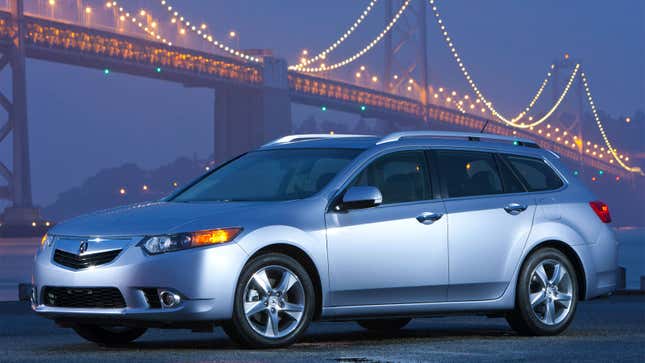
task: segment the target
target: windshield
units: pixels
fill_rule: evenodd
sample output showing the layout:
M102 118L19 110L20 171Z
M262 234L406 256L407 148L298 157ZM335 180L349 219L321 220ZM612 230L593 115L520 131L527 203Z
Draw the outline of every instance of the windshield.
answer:
M244 155L217 169L198 182L176 196L171 200L177 202L236 201L281 201L306 198L316 193L326 186L336 174L353 160L362 150L350 149L283 149L275 150L256 151Z

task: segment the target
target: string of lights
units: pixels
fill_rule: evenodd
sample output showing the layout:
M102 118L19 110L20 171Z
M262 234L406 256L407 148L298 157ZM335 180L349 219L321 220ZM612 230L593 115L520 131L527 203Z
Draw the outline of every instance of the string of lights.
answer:
M377 37L372 40L369 44L353 55L343 60L328 66L324 64L324 63L317 67L304 67L297 69L302 72L311 73L323 72L333 70L342 67L355 61L366 53L381 41L384 36L388 33L397 22L412 0L405 0L404 2L385 28L381 31Z
M172 46L172 42L169 41L159 33L152 30L145 24L134 15L129 12L121 6L118 6L117 0L116 1L108 2L106 4L106 8L113 8L117 9L120 14L120 20L123 21L129 20L139 28L155 39L160 41L167 45ZM141 9L140 15L145 16L145 11ZM151 27L152 26L156 27L156 23L152 23Z
M444 21L441 17L435 0L429 0L433 13L440 28L445 41L451 53L467 82L475 94L489 110L493 116L510 126L524 129L536 126L544 122L554 113L568 93L580 67L578 64L572 72L568 82L563 91L549 111L537 120L529 123L516 123L526 115L537 101L542 93L551 76L551 72L548 73L547 78L542 85L527 107L516 116L511 118L507 118L497 111L491 102L483 94L470 75L467 68L464 64L449 34Z
M621 159L617 152L613 147L604 130L604 127L601 121L599 116L590 90L589 83L586 76L584 72L581 72L581 77L583 84L592 113L598 128L608 150L620 166L626 170L635 173L639 173L642 175L644 175L640 167L631 167L624 163Z
M509 120L513 123L515 123L523 118L526 114L530 112L530 111L541 97L545 88L549 82L552 77L552 73L549 71L535 94L529 103L529 105L521 112ZM551 65L550 69L553 69L555 65ZM461 107L459 111L465 112ZM475 107L471 107L472 110ZM529 119L532 120L532 118Z
M547 76L543 81L537 92L532 99L527 108L525 108L525 113L528 113L530 110L537 102L543 93L544 90L551 78L552 74L550 71L547 74ZM551 69L552 69L556 66L552 64L550 68Z
M300 63L295 65L290 66L289 69L296 70L305 67L314 62L320 59L326 59L327 55L333 51L345 41L358 28L365 18L371 11L374 7L378 0L371 0L370 2L361 14L347 30L334 42L330 45L324 50L315 56L311 58L303 57Z
M629 161L629 157L618 153L617 149L612 147L607 136L592 99L585 73L581 73L581 78L585 87L589 103L592 109L596 123L607 146L607 151L604 147L594 144L587 140L586 146L582 139L574 135L570 141L568 137L568 132L557 127L553 127L548 123L545 130L540 128L536 130L533 125L528 128L532 131L536 131L539 135L573 148L579 148L586 154L600 159L604 159L606 151L608 157L613 156L613 159L609 159L609 163L613 164L615 160L625 169L631 172L642 173L641 168L627 166L624 161ZM461 113L467 113L460 100L458 103L456 100L452 103ZM446 98L446 103L451 103L451 97ZM470 109L474 109L474 104L470 104ZM452 95L455 96L455 91L452 91ZM435 98L439 95L436 93ZM482 112L486 109L482 108Z
M463 114L467 113L466 112L466 111L463 107L463 101L459 101L455 100L454 103L456 108Z
M567 130L547 124L545 128L536 128L532 126L528 129L537 133L538 135L572 148L578 148L588 156L600 159L605 159L605 156L609 157L609 163L613 165L614 161L613 157L629 171L634 172L641 172L641 168L625 166L623 161L629 161L629 157L618 153L618 150L614 148L606 150L604 147L594 144L590 141L583 142L582 138L575 135L571 136ZM446 103L453 106L462 113L467 113L467 109L464 105L463 100L458 100L456 91L448 92L448 96L444 99ZM469 105L468 109L475 110L477 104L482 102L476 98L475 102ZM444 88L440 87L433 97L438 100L440 93L444 93ZM599 118L595 121L599 124L599 128L602 128ZM468 100L470 97L464 94L464 99ZM482 107L481 111L484 113L486 109ZM610 140L605 140L606 144ZM530 116L529 120L533 120ZM515 130L512 134L516 134Z
M478 98L491 113L506 124L513 127L534 130L534 127L546 121L560 105L568 93L578 73L581 69L580 65L576 64L563 91L549 111L536 121L527 123L523 122L519 124L517 122L526 115L537 102L553 74L550 70L543 81L537 92L527 107L516 116L510 119L503 116L494 108L491 102L487 100L470 76L466 67L459 56L449 35L444 22L439 13L434 0L429 0L436 18L445 40L457 63L461 71ZM623 155L619 155L616 150L612 146L605 132L592 100L586 77L582 72L581 77L585 86L589 103L591 107L598 127L609 152L621 167L631 172L643 173L639 167L631 167L625 164L623 160L628 161ZM603 159L605 150L601 147L599 152L597 143L591 149L591 143L587 141L587 147L585 149L581 139L575 136L571 143L565 138L567 133L565 131L562 136L556 135L560 128L551 129L551 125L547 125L547 132L543 135L550 139L553 131L556 141L575 148L577 146L581 148L587 154ZM465 113L465 110L462 105L455 102L454 105L460 112ZM538 129L536 132L542 136L545 131ZM529 121L532 121L533 117L529 117ZM551 65L552 70L555 65ZM613 164L613 159L609 161Z
M206 41L221 50L234 56L247 61L256 62L261 62L260 58L252 56L225 44L218 40L211 34L206 31L207 27L205 24L198 26L194 23L190 21L178 11L166 0L161 0L161 4L173 17L170 21L174 23L179 22L185 28L181 28L180 33L185 35L186 28L201 37L202 40Z
M540 135L570 147L579 149L590 156L603 159L605 155L614 157L608 161L613 164L614 160L627 171L644 175L640 167L626 165L630 158L618 153L607 136L593 100L586 74L582 70L580 64L576 64L563 91L549 111L536 121L532 122L534 117L528 117L529 123L524 122L518 123L535 105L552 77L550 70L527 107L515 117L509 119L500 114L486 98L471 78L456 51L444 24L434 4L436 0L429 0L447 43L466 79L477 96L475 103L483 103L482 114L487 109L496 117L506 124L517 128L534 130ZM586 146L581 137L575 136L570 140L567 131L554 127L548 124L545 129L535 129L535 127L546 121L560 105L568 93L579 72L593 116L607 149L586 141ZM171 46L170 42L157 31L157 23L147 18L144 9L137 13L130 13L115 1L108 1L105 7L118 9L121 21L129 21L155 39ZM382 38L396 23L409 4L411 0L406 0L385 29L376 38L360 51L351 57L327 67L323 64L319 67L313 68L300 67L299 71L310 72L316 72L332 70L352 62L363 55L379 42ZM248 56L226 47L204 31L207 28L203 25L198 28L182 17L175 10L172 22L179 22L197 34L228 52L242 58L257 62L259 59ZM462 113L467 113L463 100L458 100L456 92L452 92L445 100L447 104L452 104ZM469 109L474 110L476 106L471 102ZM168 11L172 13L172 6L167 6ZM377 0L373 0L370 4L371 8ZM464 95L464 99L469 100L468 95ZM438 98L439 94L435 93L433 97ZM439 88L439 93L443 92L443 88ZM163 0L162 5L168 4Z
M610 164L613 164L615 159L623 168L631 172L642 172L639 167L631 167L626 165L624 161L629 161L629 157L618 153L617 149L612 148L596 111L595 106L591 106L594 113L594 117L605 142L607 145L607 150L603 147L588 141L585 144L582 139L574 135L572 139L567 130L563 130L548 123L544 129L532 126L528 127L531 131L535 131L538 135L572 148L580 148L582 152L591 157L595 157L599 159L604 159L606 155L609 157L613 156L615 158L609 160ZM463 101L453 97L457 95L455 91L451 91L445 99L446 103L452 105L462 113L467 113ZM582 79L589 99L589 104L593 105L589 88L588 83L584 74L580 74ZM469 109L475 110L475 104L470 103ZM435 93L433 98L438 98L439 94ZM444 88L439 88L439 93L443 92ZM484 112L486 109L482 107L481 111ZM476 103L482 102L477 99ZM517 134L514 130L512 134ZM465 94L464 98L468 97Z

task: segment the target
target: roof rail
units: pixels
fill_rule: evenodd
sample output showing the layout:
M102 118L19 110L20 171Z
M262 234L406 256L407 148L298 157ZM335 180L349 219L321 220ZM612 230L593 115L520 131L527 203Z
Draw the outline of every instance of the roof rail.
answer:
M398 132L387 135L377 142L377 145L392 142L398 141L405 138L457 138L466 139L470 141L480 141L483 139L487 140L512 142L517 145L538 148L540 147L533 141L528 139L485 133L454 132L448 131L405 131L403 132Z
M345 134L296 134L292 135L287 135L269 142L261 146L264 147L301 141L309 140L322 139L338 139L342 138L363 137L374 137L375 135L346 134Z

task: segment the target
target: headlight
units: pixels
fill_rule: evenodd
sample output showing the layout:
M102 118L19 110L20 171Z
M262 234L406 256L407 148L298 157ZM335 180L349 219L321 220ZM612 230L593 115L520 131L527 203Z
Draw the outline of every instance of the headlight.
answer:
M232 241L242 230L242 228L222 228L217 229L201 231L189 233L183 233L171 235L151 236L145 238L139 245L149 254L157 254L191 248L218 244Z

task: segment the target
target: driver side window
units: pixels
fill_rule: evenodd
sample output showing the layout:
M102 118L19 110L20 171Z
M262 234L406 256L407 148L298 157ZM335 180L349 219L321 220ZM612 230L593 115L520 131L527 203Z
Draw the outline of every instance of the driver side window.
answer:
M390 153L375 160L362 171L351 184L351 186L373 186L378 188L383 196L383 200L382 204L390 204L426 200L431 199L428 170L424 151L419 150Z

